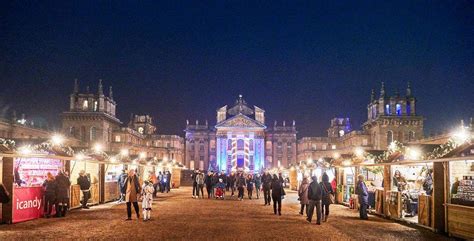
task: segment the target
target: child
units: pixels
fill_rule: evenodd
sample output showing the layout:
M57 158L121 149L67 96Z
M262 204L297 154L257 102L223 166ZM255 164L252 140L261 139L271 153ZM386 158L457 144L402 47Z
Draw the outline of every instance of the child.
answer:
M152 207L153 197L154 190L153 183L149 181L144 181L144 183L142 189L142 202L143 216L143 220L146 221L150 220L151 216L151 211Z
M223 179L219 179L219 181L216 185L216 199L219 198L224 199L225 191L225 184L223 183Z

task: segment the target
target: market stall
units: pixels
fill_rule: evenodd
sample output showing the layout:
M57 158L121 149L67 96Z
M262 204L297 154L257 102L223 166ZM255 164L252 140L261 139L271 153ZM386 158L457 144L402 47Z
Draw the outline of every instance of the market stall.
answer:
M116 200L120 197L120 192L118 183L118 179L119 177L125 169L125 165L122 163L117 162L115 159L111 159L113 160L107 160L109 161L103 165L105 165L105 169L104 192L104 202L108 202Z
M15 223L34 219L42 217L44 213L44 195L43 184L48 173L55 176L61 171L64 171L66 160L70 159L72 155L72 149L61 145L55 146L48 142L35 145L23 146L17 149L13 141L8 147L3 139L0 144L1 170L2 183L11 195L11 202L2 205L2 209L1 216L2 222L11 223Z
M71 204L71 208L75 208L81 205L80 201L83 195L77 182L77 180L81 171L85 171L85 174L88 178L91 184L90 192L91 196L88 202L91 205L100 204L100 177L100 163L96 159L86 158L76 158L70 161L70 170L71 192L71 199L70 197Z
M447 214L447 230L450 235L467 239L474 239L474 144L467 144L454 151L445 158L447 162L446 169L447 167L446 178L447 178L446 189L447 196L445 205Z

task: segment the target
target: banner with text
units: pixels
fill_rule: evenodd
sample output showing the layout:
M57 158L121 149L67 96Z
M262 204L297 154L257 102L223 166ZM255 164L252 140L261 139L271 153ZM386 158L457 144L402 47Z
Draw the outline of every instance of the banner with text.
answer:
M12 200L13 204L13 218L12 222L15 223L34 219L39 218L43 216L44 205L43 198L43 187L15 187L14 190L14 196L13 194L14 199Z

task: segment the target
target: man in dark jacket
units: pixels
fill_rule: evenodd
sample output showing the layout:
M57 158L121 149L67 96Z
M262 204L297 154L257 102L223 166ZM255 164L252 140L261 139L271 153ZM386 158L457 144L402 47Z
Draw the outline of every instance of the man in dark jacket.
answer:
M265 172L262 176L261 180L262 180L263 189L265 204L263 205L270 205L271 202L270 191L272 179L271 173L270 175L267 170Z
M311 223L313 215L314 210L316 207L316 212L317 220L316 224L320 225L321 223L321 205L322 193L322 189L318 181L316 176L312 176L312 181L309 186L308 191L308 197L309 201L308 214L307 221Z
M212 188L213 190L212 184L213 186L212 181L213 174L212 171L208 173L205 178L205 182L206 188L208 195L208 199L210 199L212 195Z
M281 215L282 198L283 192L283 184L276 174L274 174L271 184L272 195L273 203L274 214L276 215L278 210L278 215L282 216Z
M367 212L368 204L368 190L366 185L364 181L364 177L363 175L359 175L358 178L358 180L355 192L358 196L358 198L360 206L360 219L367 220L368 218Z
M167 171L166 174L167 181L166 186L166 190L167 188L166 192L168 193L170 191L171 187L171 177L172 175L170 171Z
M125 187L126 178L128 177L127 170L125 169L123 169L121 174L118 178L118 182L120 194L120 199L118 201L119 203L124 201L125 196L125 192L122 192L124 185Z
M236 177L234 171L233 174L232 172L228 178L228 185L230 188L231 192L231 196L234 196L235 188Z
M198 173L199 175L198 170L194 170L192 174L191 173L191 178L193 183L193 187L192 198L198 198L199 196L199 192L197 182L196 180Z
M87 205L89 199L91 195L90 194L90 190L91 184L84 170L82 170L79 172L79 176L77 180L77 184L79 185L83 195L83 200L81 201L82 207L82 208L86 209L90 209L89 208Z
M59 172L55 179L57 184L56 189L56 217L65 217L68 209L69 201L69 192L71 183L69 179L64 173L63 171L59 171Z
M236 183L238 190L238 198L241 202L243 200L244 194L244 188L246 187L247 183L243 173L239 173L237 179L237 183Z

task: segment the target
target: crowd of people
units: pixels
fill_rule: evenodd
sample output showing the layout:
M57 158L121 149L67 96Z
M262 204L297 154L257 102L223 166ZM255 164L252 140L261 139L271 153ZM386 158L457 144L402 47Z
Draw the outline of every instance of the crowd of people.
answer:
M270 205L272 200L274 205L274 214L281 215L281 201L285 194L284 185L285 185L285 181L281 173L278 175L274 174L273 176L268 172L259 173L253 174L240 172L236 173L227 174L224 172L219 173L210 171L207 174L199 170L195 170L191 176L193 184L192 198L198 199L202 199L206 197L204 193L204 186L206 189L207 199L215 198L218 199L224 199L226 195L231 198L237 195L237 200L241 201L244 200L245 192L246 191L248 199L259 199L263 191L265 203L264 205Z
M240 172L231 174L212 172L205 173L196 169L191 176L193 183L192 197L196 199L212 198L221 199L231 199L237 194L237 200L243 201L246 191L248 199L259 199L263 193L264 206L271 205L273 200L273 211L275 215L282 215L282 200L286 194L285 189L285 180L281 174L271 174L267 171L254 174ZM158 192L169 192L171 187L170 182L171 176L170 172L159 172L157 176L150 172L147 179L140 186L140 180L134 169L123 171L118 180L121 195L119 202L126 202L127 220L132 220L132 205L138 219L140 215L138 201L142 204L143 221L150 221L153 199ZM306 219L310 224L315 216L317 225L327 221L330 213L330 204L334 203L335 188L329 180L329 176L323 172L320 183L315 175L310 178L304 177L298 189L298 199L300 203L300 215L306 215ZM67 212L69 203L69 189L71 184L66 172L59 171L58 175L47 174L47 178L43 184L45 199L44 211L46 219L50 217L55 206L55 217L65 217ZM359 175L355 191L359 198L361 219L367 219L368 192L363 175ZM90 191L91 183L85 171L80 171L77 183L80 187L82 194L81 206L85 209L89 208L87 204L90 197ZM206 196L203 188L206 188Z
M55 176L48 172L47 177L43 184L45 200L44 211L46 219L52 217L53 205L55 208L55 217L65 217L69 208L69 200L70 186L71 184L69 178L65 172L59 171L57 175Z

